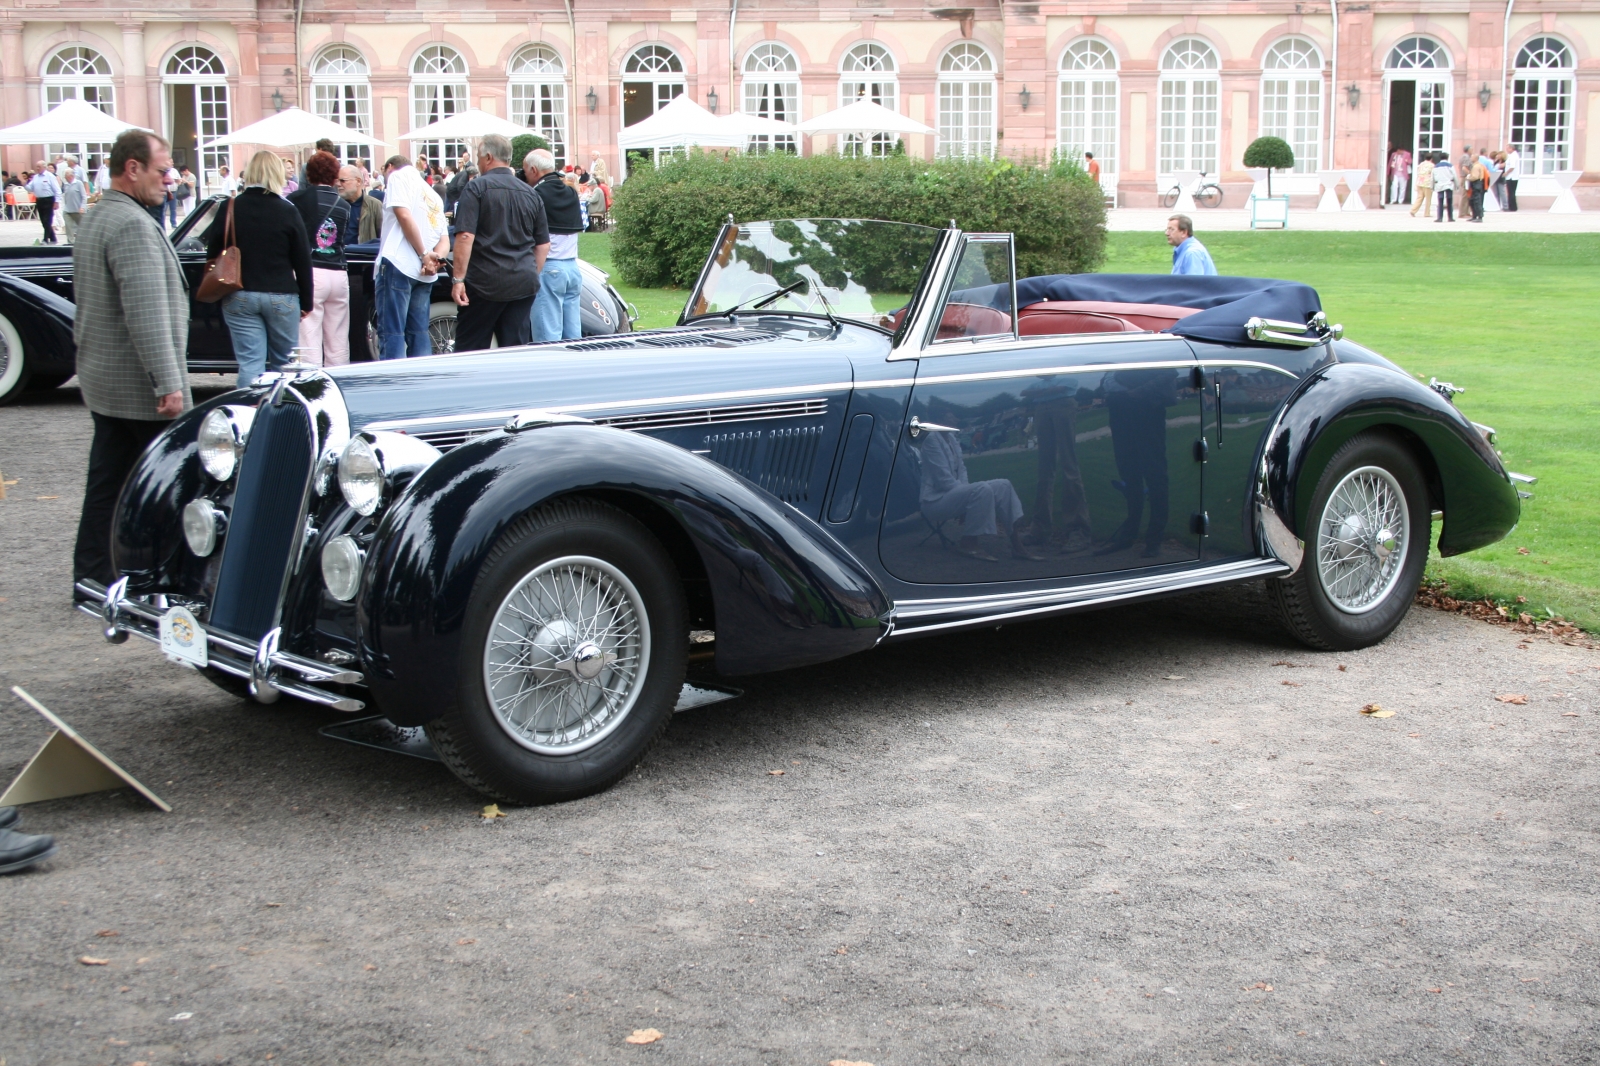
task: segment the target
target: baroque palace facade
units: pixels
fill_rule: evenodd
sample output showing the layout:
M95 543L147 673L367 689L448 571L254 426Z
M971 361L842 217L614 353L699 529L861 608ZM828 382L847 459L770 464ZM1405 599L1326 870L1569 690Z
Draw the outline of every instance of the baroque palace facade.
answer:
M618 132L683 92L720 113L736 108L798 122L864 96L934 127L936 135L906 138L910 154L1034 158L1092 150L1125 205L1151 205L1178 173L1202 171L1242 184L1244 146L1263 133L1282 136L1298 158L1289 191L1314 194L1319 168L1370 169L1365 199L1379 201L1388 146L1459 153L1465 145L1518 146L1525 160L1524 199L1556 193L1550 172L1587 170L1586 180L1600 183L1600 0L1192 0L1114 0L1098 6L1045 0L966 7L881 6L842 0L631 0L615 6L590 0L400 0L356 6L345 0L158 0L133 8L113 0L7 0L0 13L4 125L25 121L65 98L79 97L169 137L180 157L212 179L229 150L207 147L212 138L295 104L360 128L412 154L449 155L460 146L401 142L400 134L471 105L544 131L564 158L586 162L597 153L616 171ZM817 137L785 150L889 151L893 144ZM102 145L5 149L8 170L29 166L42 151L95 154Z

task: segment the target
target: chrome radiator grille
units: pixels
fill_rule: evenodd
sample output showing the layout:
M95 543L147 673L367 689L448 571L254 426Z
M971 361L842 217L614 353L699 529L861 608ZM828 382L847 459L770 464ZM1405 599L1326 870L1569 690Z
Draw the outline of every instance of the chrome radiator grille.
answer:
M258 411L242 461L215 591L207 620L211 626L254 642L276 625L281 593L299 541L303 507L314 454L311 426L306 407L290 394L277 404L263 404Z

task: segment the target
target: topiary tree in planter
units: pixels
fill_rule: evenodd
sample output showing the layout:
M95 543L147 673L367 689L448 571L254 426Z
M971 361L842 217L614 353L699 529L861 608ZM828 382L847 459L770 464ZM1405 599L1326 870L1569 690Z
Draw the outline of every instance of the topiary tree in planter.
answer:
M1273 169L1289 169L1294 165L1294 153L1289 144L1280 137L1264 136L1256 139L1246 148L1243 158L1243 164L1247 167L1261 167L1267 169L1268 196L1271 197L1271 174Z

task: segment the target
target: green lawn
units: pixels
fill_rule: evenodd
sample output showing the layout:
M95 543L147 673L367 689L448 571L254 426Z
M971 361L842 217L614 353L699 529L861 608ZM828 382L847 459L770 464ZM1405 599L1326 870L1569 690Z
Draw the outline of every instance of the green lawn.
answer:
M1600 352L1600 237L1581 235L1442 233L1200 232L1222 273L1298 279L1316 287L1332 320L1344 323L1348 336L1388 356L1423 379L1433 376L1468 388L1456 403L1472 419L1495 427L1508 467L1540 477L1518 528L1506 541L1466 556L1432 562L1429 575L1448 581L1457 596L1488 596L1508 602L1525 595L1528 609L1558 613L1591 631L1600 631ZM1164 272L1170 268L1170 251L1161 234L1110 233L1105 271ZM641 329L674 323L687 295L681 291L618 288L641 311ZM582 236L583 257L609 270L609 235Z

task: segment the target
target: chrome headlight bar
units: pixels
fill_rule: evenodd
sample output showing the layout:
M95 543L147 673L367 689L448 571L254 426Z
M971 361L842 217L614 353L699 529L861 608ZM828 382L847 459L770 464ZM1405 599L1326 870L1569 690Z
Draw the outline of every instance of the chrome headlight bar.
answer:
M381 431L357 433L345 446L338 461L337 473L340 490L350 507L362 516L370 516L391 500L397 479L414 476L426 469L442 456L442 452L430 444L407 434Z
M1244 328L1251 341L1282 344L1299 347L1312 347L1342 337L1343 327L1339 324L1329 325L1325 312L1318 311L1304 324L1258 317L1247 320Z

